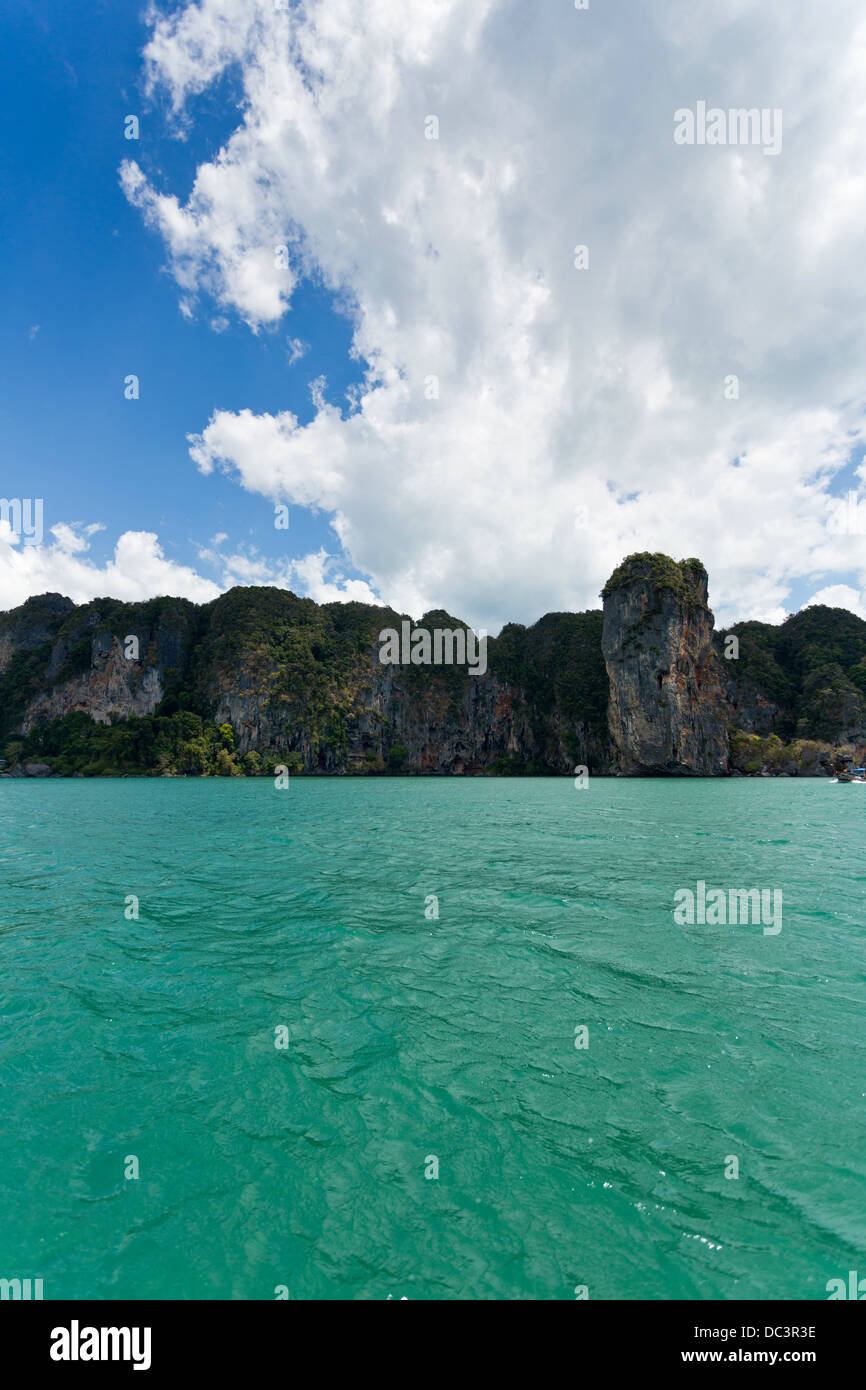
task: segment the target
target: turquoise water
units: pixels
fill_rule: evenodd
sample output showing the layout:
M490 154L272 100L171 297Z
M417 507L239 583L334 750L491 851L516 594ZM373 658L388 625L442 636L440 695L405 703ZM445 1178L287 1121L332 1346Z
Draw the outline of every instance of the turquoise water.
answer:
M271 1299L281 1284L292 1298L571 1299L582 1284L592 1298L826 1298L826 1280L866 1267L866 987L864 983L866 790L818 781L597 781L581 792L568 780L294 780L285 792L266 780L0 781L0 1080L0 1277L43 1277L45 1298ZM766 935L760 925L676 926L673 893L702 879L711 887L781 888L783 931ZM129 894L140 898L139 920L124 917ZM729 1155L739 1159L739 1179L724 1178ZM425 917L425 900L437 895L439 919ZM578 1026L588 1027L588 1048L574 1047ZM288 1048L275 1047L277 1027L288 1027Z

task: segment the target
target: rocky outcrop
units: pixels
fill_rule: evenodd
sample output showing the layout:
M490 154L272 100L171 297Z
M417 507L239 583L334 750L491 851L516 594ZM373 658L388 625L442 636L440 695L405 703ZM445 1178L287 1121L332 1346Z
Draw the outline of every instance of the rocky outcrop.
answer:
M414 625L392 609L357 603L320 604L277 588L237 587L205 606L167 597L130 605L106 598L79 606L58 594L44 594L0 616L0 756L9 764L5 776L27 776L26 765L44 763L53 774L253 775L280 763L309 773L570 774L578 768L629 775L818 775L841 743L855 759L866 757L866 623L847 611L812 605L777 625L748 620L714 636L704 567L696 560L676 562L663 555L642 553L624 560L603 589L604 612L550 613L529 627L511 623L487 643L487 670L473 676L465 665L382 664L379 632ZM459 629L464 624L438 610L417 620L422 630Z
M35 652L54 642L61 627L75 610L75 604L69 599L55 593L47 593L28 600L19 608L2 615L4 620L0 626L0 676L6 671L15 656Z
M187 665L198 628L198 609L186 600L160 599L138 604L125 604L112 600L101 600L79 607L60 595L50 594L29 600L19 609L0 615L0 732L27 735L35 726L81 710L98 723L155 713L173 677Z
M82 712L101 725L145 717L178 717L187 709L218 727L229 725L234 754L294 755L303 771L325 773L398 771L423 774L572 772L577 764L606 771L610 755L605 716L607 680L600 648L600 614L551 614L529 629L512 624L488 644L488 668L472 676L465 666L383 665L377 636L383 628L400 628L404 617L388 609L359 604L319 605L280 589L236 588L203 608L169 598L131 606L101 599L79 608L52 595L0 617L0 648L6 663L0 674L0 751L25 739L28 753L57 753L47 732L55 722ZM427 631L463 627L453 616L437 611L418 620ZM147 740L134 731L124 757L145 759ZM63 766L75 755L69 737L62 738Z
M609 722L618 773L631 776L672 775L713 776L728 772L728 724L730 715L724 692L724 675L713 642L713 617L707 605L708 575L697 559L677 563L662 555L642 554L626 558L605 586L602 646L610 683Z
M585 718L572 719L557 701L541 716L525 690L490 671L475 678L458 671L445 678L441 672L382 665L374 648L348 677L340 695L340 714L328 712L320 719L313 717L304 702L274 693L278 672L238 672L234 689L219 681L213 687L215 723L232 725L239 754L277 750L298 754L304 771L334 773L385 769L433 775L476 774L491 770L571 772L577 763L605 771L610 758L607 738Z
M736 648L730 649L724 640L724 634L716 633L713 642L719 659L718 667L721 673L723 699L728 709L730 722L744 733L765 736L774 732L778 723L784 718L784 713L779 704L763 692L747 677L741 675L738 668L738 660L733 654Z
M21 725L21 732L25 734L38 722L54 720L74 710L86 711L97 722L108 723L113 716L122 718L153 714L164 696L164 661L156 651L144 662L126 657L126 640L107 632L94 633L91 643L90 665L87 670L38 694L30 703Z

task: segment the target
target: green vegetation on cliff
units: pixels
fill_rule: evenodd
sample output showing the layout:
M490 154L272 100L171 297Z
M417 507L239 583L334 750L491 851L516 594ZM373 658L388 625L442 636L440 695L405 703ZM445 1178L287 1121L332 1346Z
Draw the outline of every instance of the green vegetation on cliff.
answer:
M229 724L218 726L187 710L168 716L134 716L104 724L95 722L84 711L74 711L64 717L36 725L28 735L7 741L4 752L9 764L46 761L55 773L62 775L106 776L153 775L231 776L272 774L277 766L284 765L292 774L302 771L297 753L249 752L242 756L235 750L234 732Z
M47 669L51 658L52 644L48 641L15 652L4 670L0 674L0 746L18 727L29 704L45 686Z
M114 639L121 643L132 634L140 640L140 659L146 663L153 656L157 642L168 661L166 665L166 685L171 690L178 679L185 647L195 640L202 611L186 599L158 598L138 603L125 603L112 599L100 599L78 607L58 594L47 594L29 600L20 608L0 614L0 644L7 639L15 649L8 663L0 672L0 746L18 729L31 702L88 673L92 669L94 649Z
M716 636L720 651L728 634L738 636L739 657L728 664L736 681L753 688L779 707L774 729L785 742L795 738L833 742L848 731L866 725L866 622L847 611L816 604L791 616L778 626L757 622L743 622Z
M834 761L835 749L831 743L800 739L785 744L775 733L763 737L734 729L730 730L730 756L732 770L748 775L756 775L766 771L768 775L813 776L828 771Z
M699 579L706 580L706 572L701 561L694 557L677 562L663 553L639 552L626 557L611 575L601 591L601 597L604 598L642 578L648 580L655 589L669 592L678 600L688 605L696 601L695 581Z
M106 598L79 606L57 594L43 595L0 617L0 752L9 764L45 761L59 774L252 776L285 764L292 771L344 771L366 775L450 769L531 776L563 771L585 761L598 771L610 766L609 683L602 650L602 612L550 613L530 627L511 622L487 645L488 675L472 677L464 666L380 665L378 635L385 627L399 630L404 617L387 608L357 603L321 604L272 587L238 587L203 606L168 597L130 605ZM779 626L747 621L715 636L720 655L729 634L739 640L739 658L723 662L737 719L761 734L732 733L732 766L745 772L780 766L801 771L834 743L866 744L866 622L843 610L817 606L793 615ZM644 630L667 593L687 607L703 602L707 575L700 561L645 552L625 558L603 589L605 599L634 583L650 583L656 600L625 639L638 646L650 640ZM417 624L429 630L466 626L437 609ZM118 653L130 634L139 639L140 659L127 668Z
M498 677L523 690L539 719L547 719L556 707L565 722L582 721L593 738L606 739L609 684L601 646L603 616L600 610L580 613L549 613L529 629L520 624L506 624L499 637L489 643L489 666Z
M78 608L55 595L0 616L0 665L7 634L6 662L0 674L0 752L10 765L43 761L61 774L108 775L158 774L207 775L255 774L284 763L292 770L350 772L363 775L437 770L438 745L448 741L452 763L477 770L543 774L564 769L568 759L605 764L608 682L600 645L602 613L551 613L534 626L508 625L499 639L488 639L486 675L473 675L461 664L382 666L378 638L384 628L400 629L405 617L387 608L357 603L318 604L281 589L244 586L202 607L166 599L133 606L100 599ZM413 625L429 631L466 627L444 610L433 610ZM120 655L129 634L139 638L140 660L127 665ZM466 728L474 721L482 726L474 744L481 760L467 747ZM522 751L505 751L514 726L521 728ZM500 726L491 746L487 719Z

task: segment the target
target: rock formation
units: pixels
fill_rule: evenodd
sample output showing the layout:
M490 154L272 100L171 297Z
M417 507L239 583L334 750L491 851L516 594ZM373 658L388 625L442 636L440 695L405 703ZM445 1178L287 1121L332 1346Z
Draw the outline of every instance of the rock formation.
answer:
M657 553L630 556L618 567L604 588L603 652L610 683L609 724L615 751L615 767L622 775L720 775L728 771L728 709L723 692L724 674L713 641L713 617L707 605L708 580L706 571L697 559L677 563Z
M604 612L550 613L529 627L508 623L487 645L487 670L472 676L464 665L382 664L379 632L400 627L405 617L388 608L356 603L319 604L277 588L238 587L201 606L173 597L128 604L104 598L79 606L57 594L41 595L0 616L0 776L135 774L248 775L283 763L306 773L571 774L582 764L597 775L821 775L840 746L861 766L866 757L866 623L847 611L814 605L775 625L749 620L716 635L707 601L707 574L700 562L640 553L622 562L603 589ZM439 610L417 620L427 631L464 626Z
M10 769L36 753L50 762L57 743L64 768L78 752L72 726L51 738L57 722L79 713L102 725L145 718L163 722L188 712L213 727L230 726L232 755L271 754L306 772L514 773L571 773L577 764L605 772L611 759L606 724L607 680L600 647L601 614L550 614L529 629L511 623L488 646L489 669L474 677L465 666L383 665L377 635L404 620L390 609L357 603L320 605L276 588L240 587L201 607L183 600L159 599L135 605L100 599L79 607L57 595L43 595L0 617L0 754L6 749ZM151 750L158 759L155 741L134 724L122 768L137 769ZM445 612L433 612L419 619L419 627L454 629L464 626ZM187 748L184 770L205 770L195 749ZM182 734L186 746L196 742L196 729ZM135 657L127 657L129 638L135 638Z

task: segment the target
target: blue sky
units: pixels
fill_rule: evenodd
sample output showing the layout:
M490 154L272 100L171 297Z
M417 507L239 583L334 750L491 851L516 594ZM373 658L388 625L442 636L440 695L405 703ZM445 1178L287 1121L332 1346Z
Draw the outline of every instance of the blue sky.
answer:
M2 497L44 498L45 546L27 550L0 532L0 608L52 587L82 600L99 593L209 595L233 582L279 582L320 599L376 596L411 614L440 606L490 631L555 610L597 606L601 584L626 552L649 549L704 559L719 622L750 616L775 621L812 599L866 612L866 534L834 534L827 521L831 498L864 493L866 290L862 269L866 111L861 95L866 23L855 0L832 0L830 14L795 0L787 19L756 0L695 13L693 0L648 0L637 26L622 6L535 5L525 0L409 0L392 6L313 0L277 14L272 0L180 0L153 10L112 0L82 8L47 0L2 14L0 212ZM782 149L677 147L673 113L700 100L783 111ZM287 279L273 267L273 243L293 226L301 230ZM290 531L273 528L274 499L289 503ZM575 244L591 246L591 269L575 272ZM736 403L722 398L729 372L742 380ZM140 117L140 139L124 139L126 115ZM139 376L140 399L123 398L127 374Z
M44 498L46 530L59 521L100 521L106 528L91 539L91 554L98 562L110 556L118 534L130 528L157 532L167 555L210 575L197 550L220 532L275 559L335 545L327 517L292 506L289 532L273 529L273 503L245 491L217 472L205 479L190 460L186 435L200 431L214 409L290 410L305 422L313 414L308 382L324 374L332 400L338 400L360 372L349 356L352 328L324 288L305 282L280 326L255 333L213 302L192 322L181 316L177 287L165 270L165 247L122 194L117 169L133 143L124 139L124 117L139 112L142 126L133 152L143 167L179 188L189 187L198 161L211 155L234 122L236 94L227 83L200 105L207 113L184 141L170 137L162 105L143 99L141 53L148 35L136 5L100 3L82 9L49 0L4 15L0 63L0 99L6 137L0 149L4 310L0 324L0 374L2 378L3 496ZM140 376L140 399L128 402L123 395L127 372ZM291 366L288 342L298 337L310 348ZM229 320L220 334L208 325L216 316Z

